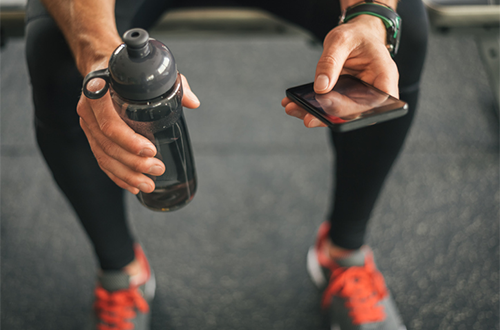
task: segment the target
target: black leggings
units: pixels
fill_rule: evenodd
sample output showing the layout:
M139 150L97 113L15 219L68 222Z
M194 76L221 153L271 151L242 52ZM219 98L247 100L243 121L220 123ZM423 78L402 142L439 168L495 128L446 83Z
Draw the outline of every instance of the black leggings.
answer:
M33 92L36 132L38 144L55 180L74 208L93 245L101 267L105 270L120 269L134 259L133 238L127 225L122 189L117 186L100 170L80 127L76 107L81 92L82 80L64 38L53 20L38 0L29 0L27 8L26 35L26 54ZM427 35L427 21L424 8L420 0L402 0L397 9L403 20L402 39L399 53L395 58L400 74L400 98L409 103L409 114L399 119L351 132L331 134L336 156L335 183L330 221L332 225L331 238L339 246L352 249L359 248L363 243L367 224L371 211L388 173L402 146L412 121L417 101L419 82L426 51ZM334 26L340 12L339 5L328 1L305 1L301 3L290 2L285 9L277 1L261 0L228 4L262 8L310 31L321 41ZM165 10L177 6L176 1L134 0L117 0L116 11L117 26L120 34L133 26L148 29ZM184 0L182 6L206 6L206 1L199 0L187 4Z

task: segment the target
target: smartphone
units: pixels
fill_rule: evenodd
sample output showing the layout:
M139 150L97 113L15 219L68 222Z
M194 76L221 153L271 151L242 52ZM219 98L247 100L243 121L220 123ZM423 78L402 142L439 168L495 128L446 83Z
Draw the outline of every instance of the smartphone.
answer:
M345 132L390 120L403 116L408 113L408 106L406 102L397 99L367 83L351 75L340 75L338 80L332 91L325 94L315 94L312 83L290 88L286 90L286 96L327 125L333 130L339 132Z

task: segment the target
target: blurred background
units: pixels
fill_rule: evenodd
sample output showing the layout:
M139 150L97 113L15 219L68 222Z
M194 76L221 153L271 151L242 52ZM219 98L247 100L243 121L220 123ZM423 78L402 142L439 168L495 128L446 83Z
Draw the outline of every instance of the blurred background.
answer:
M201 102L200 109L185 111L195 155L199 181L197 196L187 208L171 213L156 213L143 208L133 195L127 194L129 219L156 272L158 288L153 308L152 329L328 329L328 324L319 307L320 295L309 280L305 266L306 251L314 241L317 228L327 215L330 195L332 158L325 129L306 129L301 121L287 116L280 104L287 88L313 80L316 64L322 47L303 31L261 11L223 8L214 11L205 8L170 12L150 34L168 45ZM489 330L499 328L499 84L499 2L483 0L426 0L431 24L428 56L422 81L419 110L403 152L388 179L370 222L368 241L374 250L378 262L409 329ZM1 325L3 329L82 329L89 317L96 266L91 247L67 202L54 183L34 141L31 93L24 56L23 26L24 0L1 0L1 10L1 234Z

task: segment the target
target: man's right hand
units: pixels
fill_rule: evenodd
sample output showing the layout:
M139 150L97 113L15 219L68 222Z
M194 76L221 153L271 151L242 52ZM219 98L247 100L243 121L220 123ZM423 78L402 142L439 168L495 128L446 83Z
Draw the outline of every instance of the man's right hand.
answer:
M153 192L155 186L153 180L144 174L156 176L161 175L165 170L164 164L158 159L154 157L157 151L153 143L146 138L134 132L119 116L115 110L109 92L101 98L94 100L88 99L82 94L76 110L80 117L80 124L87 137L91 148L101 169L120 187L136 194L140 191L147 193ZM200 105L199 101L190 88L186 78L182 76L184 94L182 102L183 106L194 109ZM104 81L94 78L86 87L92 91L99 91L104 85Z
M101 98L96 100L90 100L82 94L76 110L80 117L80 124L85 133L91 147L100 167L117 185L135 194L141 191L148 193L154 190L154 182L144 174L157 176L162 174L165 170L164 164L154 157L156 153L156 147L148 139L136 133L124 123L114 109L109 92ZM115 0L41 0L63 33L75 59L78 70L84 76L90 72L105 68L112 53L122 41L117 30L115 20ZM183 105L189 108L196 108L200 105L197 97L192 93L186 79L182 77L184 90ZM86 87L93 92L102 89L104 82L99 79L93 79Z

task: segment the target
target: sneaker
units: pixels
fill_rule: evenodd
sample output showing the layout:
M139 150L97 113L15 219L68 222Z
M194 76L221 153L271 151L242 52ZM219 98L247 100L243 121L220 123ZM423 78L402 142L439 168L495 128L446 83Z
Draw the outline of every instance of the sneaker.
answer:
M136 259L143 265L147 275L142 284L136 285L132 284L131 277L123 271L103 271L98 277L98 282L95 292L95 301L93 307L92 323L91 330L145 330L149 329L150 317L150 306L154 297L155 289L155 279L152 271L141 247L136 243L135 250Z
M327 243L330 226L328 222L324 222L320 227L315 245L309 249L307 257L307 268L313 282L318 288L323 289L322 307L329 311L331 328L333 330L406 330L394 302L389 293L382 275L376 267L371 249L365 246L344 258L333 261L326 252L325 245Z

